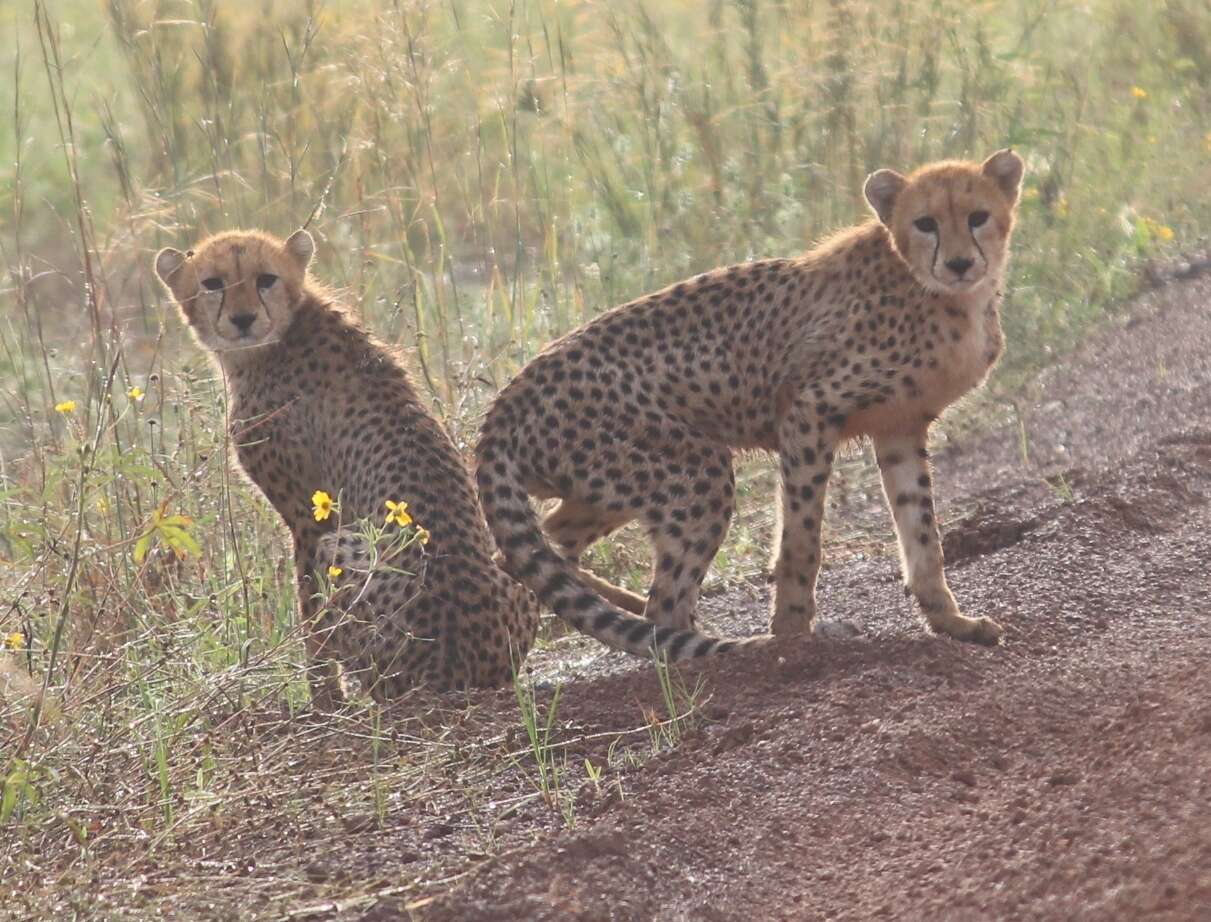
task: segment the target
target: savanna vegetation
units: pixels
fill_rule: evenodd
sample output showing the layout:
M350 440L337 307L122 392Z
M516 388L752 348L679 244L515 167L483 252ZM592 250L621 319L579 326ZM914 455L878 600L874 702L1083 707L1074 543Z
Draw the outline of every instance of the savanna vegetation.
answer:
M37 0L0 5L0 582L0 895L55 876L103 847L150 854L179 842L272 781L284 749L266 744L253 781L241 714L306 706L288 552L273 515L227 465L222 381L189 339L149 269L153 252L227 227L310 228L320 242L316 269L383 339L398 344L460 445L468 445L485 400L548 340L606 308L694 272L728 262L797 252L827 231L865 217L860 185L868 171L1014 146L1029 164L1005 312L1008 355L979 403L943 422L943 430L1007 411L1032 372L1064 355L1135 292L1147 262L1180 254L1211 227L1211 9L1201 0L997 0L571 0L291 0ZM482 787L516 762L480 759L451 782L441 730L388 734L369 703L357 719L367 755L326 778L337 798L382 819L454 784L468 812L482 811ZM741 472L751 497L716 565L717 579L760 572L772 492L759 459ZM533 749L540 795L567 812L560 785L600 784L600 768L550 762L551 717L520 687L523 735ZM599 564L624 578L642 566L624 536L597 551ZM280 802L301 813L282 781ZM669 721L684 711L669 692Z

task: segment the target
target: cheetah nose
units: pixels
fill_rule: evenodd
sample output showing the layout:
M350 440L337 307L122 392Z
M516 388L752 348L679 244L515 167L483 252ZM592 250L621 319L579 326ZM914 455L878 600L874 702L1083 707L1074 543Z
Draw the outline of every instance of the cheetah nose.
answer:
M241 334L247 334L256 318L256 315L252 313L233 314L230 318L231 323L239 330Z
M975 262L969 258L956 258L946 262L945 266L954 273L956 277L962 278L966 272Z

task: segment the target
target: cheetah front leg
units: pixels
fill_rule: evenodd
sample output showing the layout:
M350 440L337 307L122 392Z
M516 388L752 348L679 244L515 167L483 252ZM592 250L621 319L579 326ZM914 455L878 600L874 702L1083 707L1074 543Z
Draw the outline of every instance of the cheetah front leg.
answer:
M935 517L926 443L926 431L922 430L909 436L877 437L874 442L885 494L894 520L900 548L902 570L907 588L916 599L931 629L962 640L995 645L1003 630L989 618L970 618L962 615L945 579L940 535Z
M307 662L307 675L313 708L321 714L336 710L345 700L340 678L340 668L334 656L330 640L331 630L321 627L322 614L314 593L311 575L299 573L298 578L298 604L303 627Z
M805 399L793 404L779 428L781 475L779 515L775 535L776 561L774 567L775 590L771 628L775 635L794 635L812 632L816 612L815 587L821 560L821 533L826 488L840 431L838 424L821 417Z
M389 660L375 646L381 644L382 619L375 617L375 604L367 604L367 597L381 594L383 580L396 574L387 571L387 561L379 559L359 528L345 527L321 535L310 542L309 566L298 573L300 606L305 632L309 680L313 704L318 711L334 710L351 697L354 682L372 691L377 682L374 673ZM385 570L373 581L378 565ZM397 564L398 558L391 558L391 565Z

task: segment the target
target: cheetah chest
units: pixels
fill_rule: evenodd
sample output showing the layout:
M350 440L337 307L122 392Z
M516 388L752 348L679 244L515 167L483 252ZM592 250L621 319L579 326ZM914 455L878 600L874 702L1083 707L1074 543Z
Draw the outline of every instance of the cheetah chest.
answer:
M982 305L974 305L966 310L952 306L938 316L933 346L921 354L925 361L923 367L906 372L891 400L852 415L845 426L845 436L892 434L913 430L937 417L951 404L982 383L1002 352L1003 336L999 321L998 299L994 298Z

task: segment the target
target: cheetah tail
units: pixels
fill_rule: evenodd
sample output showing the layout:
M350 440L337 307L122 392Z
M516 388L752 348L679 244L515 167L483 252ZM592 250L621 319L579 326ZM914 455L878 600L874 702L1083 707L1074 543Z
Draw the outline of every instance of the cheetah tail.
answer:
M722 640L699 632L655 625L650 621L613 606L594 591L581 576L578 568L555 550L548 541L526 493L518 464L504 441L484 434L477 448L477 483L487 522L506 561L508 570L535 593L541 602L577 630L598 640L614 649L647 658L658 652L672 662L686 662L766 641L767 637Z

